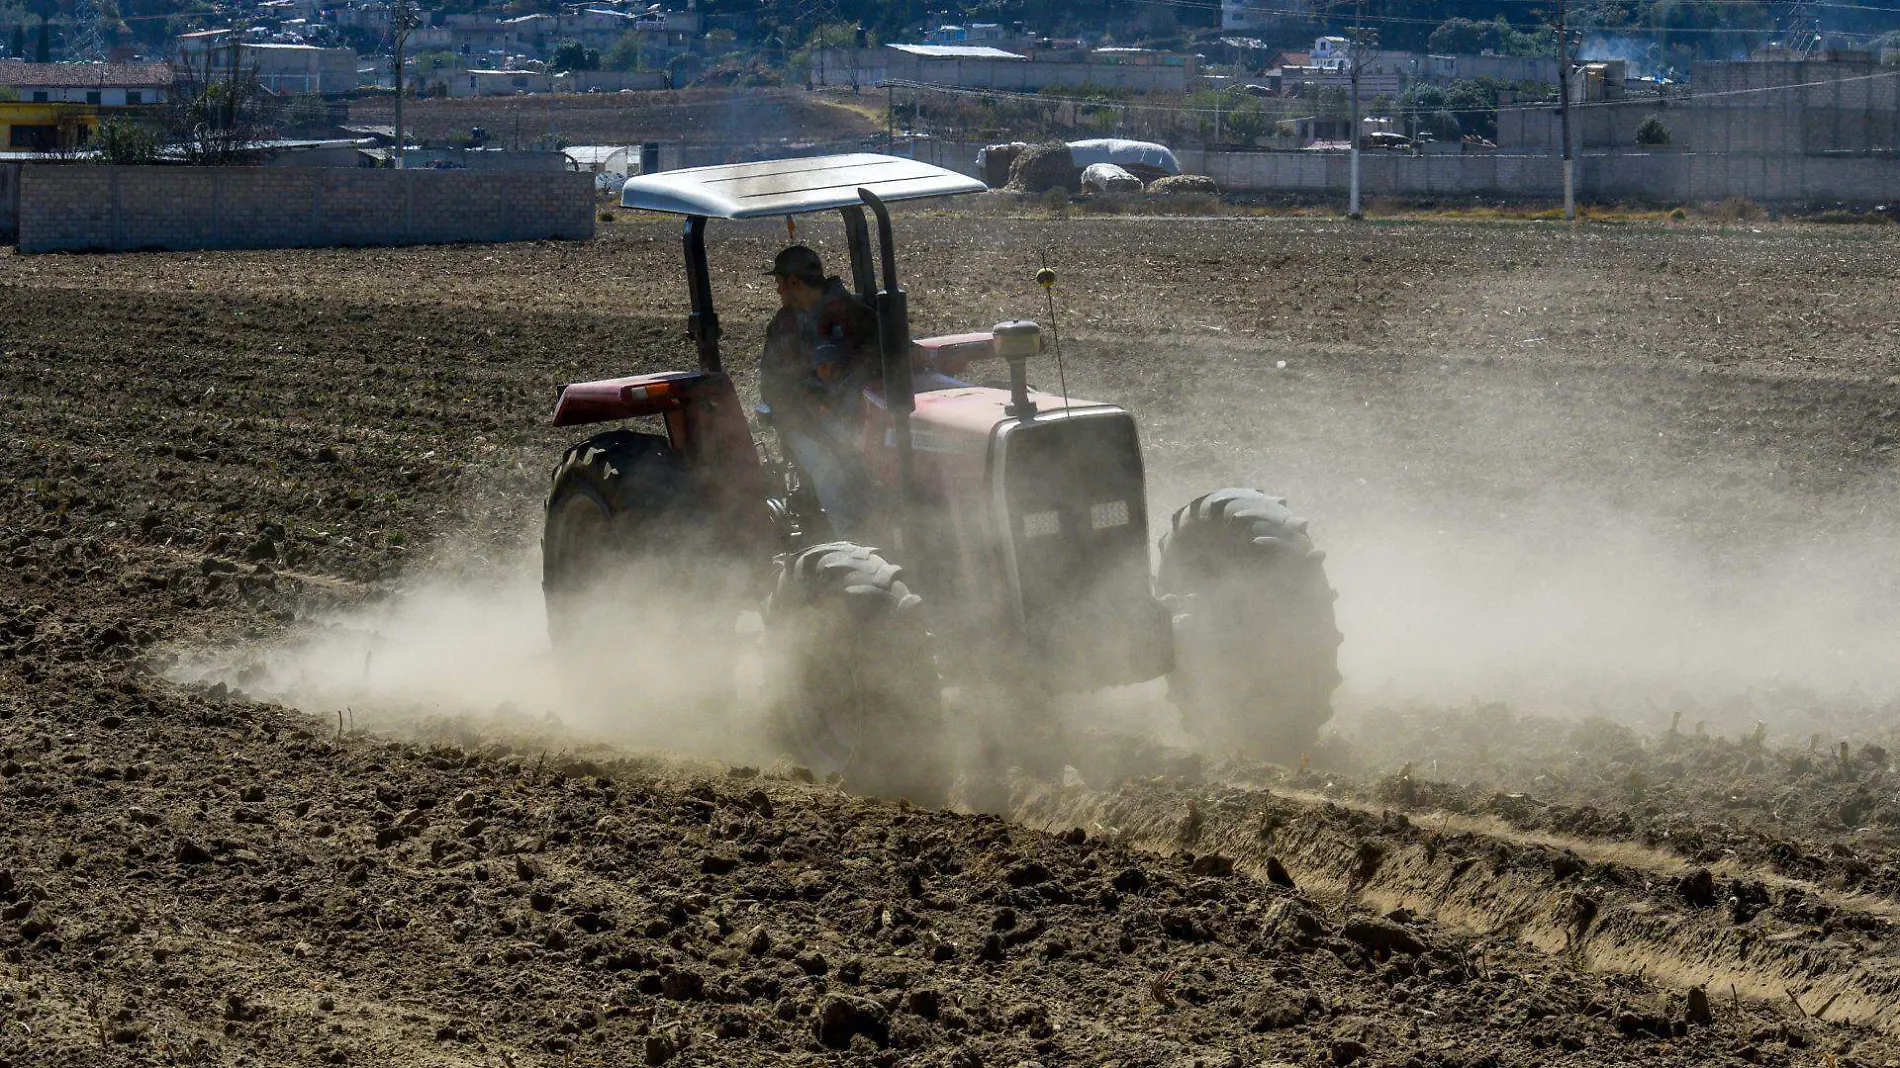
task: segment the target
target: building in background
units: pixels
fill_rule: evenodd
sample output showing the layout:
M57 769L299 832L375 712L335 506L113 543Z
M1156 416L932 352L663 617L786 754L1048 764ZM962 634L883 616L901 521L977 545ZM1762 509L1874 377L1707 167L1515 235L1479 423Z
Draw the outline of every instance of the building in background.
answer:
M546 71L527 69L470 69L447 81L448 95L455 98L501 96L549 92L552 87L551 77Z
M6 59L0 62L0 88L11 89L22 103L74 103L106 108L139 107L166 103L173 81L172 68L164 63L128 64L102 63L34 63Z
M261 87L278 94L340 94L352 92L358 87L357 54L350 48L324 48L308 45L248 42L234 36L228 28L184 34L174 40L172 59L185 75L202 81L234 69L254 73Z
M1183 92L1195 83L1197 66L1193 55L1134 48L1103 48L1099 49L1030 47L1020 52L984 45L938 45L890 44L875 48L827 48L813 60L812 83L821 86L875 87L891 82L910 82L951 88L1035 92L1048 88L1090 86L1138 92Z

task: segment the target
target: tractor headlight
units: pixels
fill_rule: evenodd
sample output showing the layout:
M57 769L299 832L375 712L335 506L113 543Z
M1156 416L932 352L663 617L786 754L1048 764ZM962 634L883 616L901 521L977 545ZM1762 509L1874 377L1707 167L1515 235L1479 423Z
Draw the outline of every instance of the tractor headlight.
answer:
M1023 514L1023 535L1026 539L1059 535L1061 529L1059 512L1051 510Z

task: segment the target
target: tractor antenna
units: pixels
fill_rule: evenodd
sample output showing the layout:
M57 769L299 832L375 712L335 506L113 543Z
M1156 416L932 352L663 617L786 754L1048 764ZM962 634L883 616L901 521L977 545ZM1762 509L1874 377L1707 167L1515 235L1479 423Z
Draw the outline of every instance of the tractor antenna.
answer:
M1036 277L1037 282L1044 289L1051 332L1054 345L1060 387L1063 397L1063 407L1066 411L1070 406L1069 392L1066 385L1066 378L1060 338L1059 325L1053 299L1053 288L1057 279L1056 272L1047 265L1048 254L1045 248L1041 253L1042 266Z

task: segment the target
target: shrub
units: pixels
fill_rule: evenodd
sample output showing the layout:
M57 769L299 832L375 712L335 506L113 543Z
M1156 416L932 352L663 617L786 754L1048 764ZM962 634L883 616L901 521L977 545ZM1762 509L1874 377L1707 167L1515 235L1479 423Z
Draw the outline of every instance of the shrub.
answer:
M1767 214L1760 204L1746 197L1732 196L1715 205L1711 213L1718 221L1727 223L1760 221Z
M123 119L113 118L101 123L94 132L93 145L101 162L116 165L137 165L155 163L161 146L159 136L151 130Z
M1659 116L1650 114L1638 127L1635 134L1635 143L1644 146L1656 146L1670 144L1670 132Z

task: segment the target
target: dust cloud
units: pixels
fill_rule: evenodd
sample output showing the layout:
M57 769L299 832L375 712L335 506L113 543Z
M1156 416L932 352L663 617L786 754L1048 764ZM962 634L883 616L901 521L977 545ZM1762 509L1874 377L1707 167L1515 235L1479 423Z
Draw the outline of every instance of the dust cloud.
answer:
M1150 383L1089 382L1147 417L1152 530L1159 537L1174 506L1221 485L1251 485L1284 493L1311 524L1337 591L1343 684L1336 700L1342 732L1385 711L1502 702L1523 713L1607 717L1658 730L1676 716L1733 735L1762 720L1783 740L1822 730L1888 729L1900 699L1900 507L1874 474L1826 494L1804 491L1784 475L1782 458L1752 454L1627 402L1617 382L1553 381L1490 364L1427 366L1399 388L1291 350L1262 354L1272 373L1237 367L1164 405ZM326 716L349 708L360 726L528 734L541 744L634 746L769 765L780 755L768 723L773 673L758 653L756 602L708 623L703 603L669 592L665 577L611 582L587 652L558 658L548 642L535 547L518 545L512 564L483 574L430 568L396 595L300 626L272 643L184 656L176 672ZM1161 684L1061 698L1065 722L1186 743ZM951 720L968 718L950 693Z
M1361 515L1328 524L1336 531L1329 563L1339 599L1345 703L1504 701L1527 711L1595 714L1664 725L1675 712L1745 730L1759 717L1798 735L1811 715L1843 706L1874 705L1900 692L1900 621L1893 612L1889 577L1874 573L1874 562L1891 558L1893 543L1867 534L1824 547L1779 545L1748 557L1680 542L1623 513L1581 514L1560 502L1533 502L1506 523L1466 530Z
M1726 441L1721 420L1755 418L1750 385L1639 381L1662 397L1653 405L1622 378L1473 361L1421 360L1403 377L1338 367L1345 360L1292 353L1293 371L1223 377L1149 432L1184 444L1152 469L1155 529L1163 530L1172 507L1221 484L1254 485L1286 495L1326 552L1342 632L1340 722L1394 707L1426 708L1499 701L1526 713L1613 718L1640 727L1667 727L1673 715L1732 733L1764 722L1784 739L1823 729L1890 728L1900 685L1900 505L1878 471L1846 481L1810 438L1745 449ZM1828 491L1803 487L1799 463L1810 462ZM1271 366L1275 352L1250 361Z
M737 761L771 759L765 728L765 672L747 635L758 630L758 616L734 611L717 618L644 575L603 575L598 594L576 608L578 639L558 653L549 639L536 550L528 549L502 573L480 581L443 568L381 599L306 622L275 641L182 653L171 675L187 681L220 682L249 696L328 717L344 711L347 726L423 737L441 736L466 744L495 741L552 749L598 745L661 750L685 756Z

